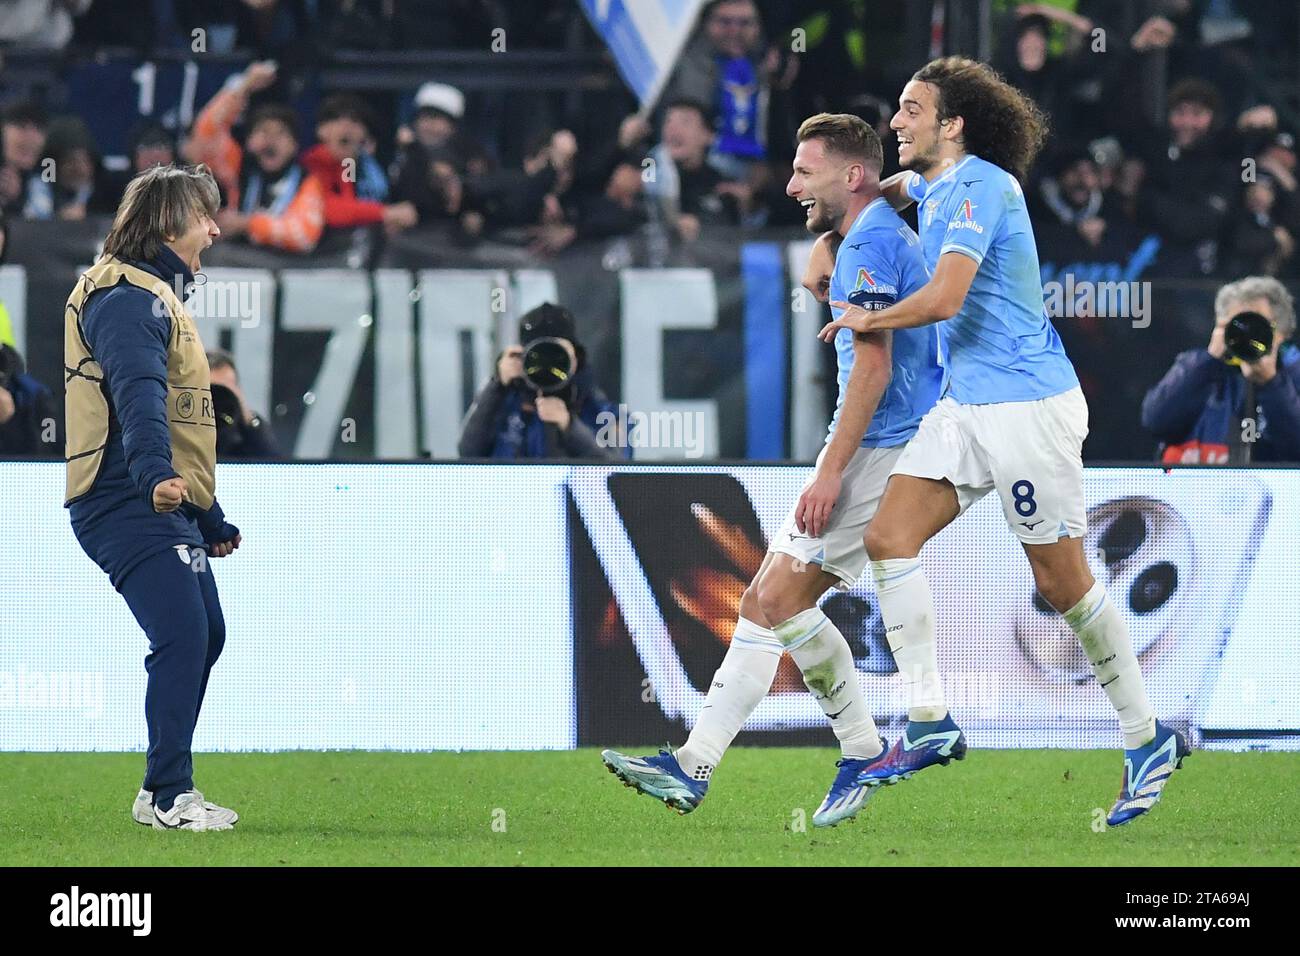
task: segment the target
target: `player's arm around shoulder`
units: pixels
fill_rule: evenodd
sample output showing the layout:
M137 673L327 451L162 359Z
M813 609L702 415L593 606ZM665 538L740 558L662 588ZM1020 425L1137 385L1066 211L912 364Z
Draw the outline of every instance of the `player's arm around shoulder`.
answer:
M915 173L905 170L894 174L880 181L881 191L889 205L896 211L900 211L913 204L916 200L912 193Z
M824 326L818 334L823 341L831 341L840 328L849 328L858 333L920 327L951 319L960 311L979 267L979 262L964 253L955 251L941 255L937 268L928 282L913 294L883 310L873 311L849 302L833 302L832 306L842 310L838 318Z
M835 268L836 259L843 237L833 230L824 233L815 240L801 282L802 287L808 290L820 303L828 302L830 282Z

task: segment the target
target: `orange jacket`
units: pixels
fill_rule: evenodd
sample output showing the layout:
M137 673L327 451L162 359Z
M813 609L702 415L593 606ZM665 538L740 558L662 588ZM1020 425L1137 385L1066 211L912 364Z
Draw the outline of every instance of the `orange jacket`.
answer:
M208 164L225 192L229 208L239 209L240 179L244 151L231 134L231 129L247 104L247 98L236 90L222 89L206 106L195 121L188 149L191 160ZM282 213L256 212L250 216L247 226L249 241L291 252L310 253L320 240L326 221L324 190L314 176L304 175L301 184L287 207Z

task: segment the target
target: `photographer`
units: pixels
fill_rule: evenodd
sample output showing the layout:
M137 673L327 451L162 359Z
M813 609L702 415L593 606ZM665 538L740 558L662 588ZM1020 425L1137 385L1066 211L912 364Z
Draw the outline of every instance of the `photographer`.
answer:
M597 441L601 412L616 415L614 406L594 384L592 372L585 362L585 349L577 343L573 316L567 309L546 302L525 314L520 321L521 346L508 347L498 359L496 375L479 391L464 420L458 450L461 457L506 459L573 458L616 460L626 457L626 441L607 447ZM525 356L536 347L549 345L567 352L568 374L556 375L554 384L525 376Z
M61 446L57 443L43 443L42 436L44 422L55 420L55 405L51 391L30 375L26 374L21 356L11 344L0 342L0 455L28 456L61 454Z
M1300 461L1300 351L1288 341L1296 328L1292 295L1274 278L1253 276L1222 286L1215 299L1216 322L1207 348L1182 352L1160 382L1147 393L1142 406L1142 424L1160 439L1162 463L1242 464L1252 461Z
M214 349L207 352L217 430L217 451L219 460L238 459L278 459L282 456L270 426L263 417L249 409L244 399L233 358L227 351Z

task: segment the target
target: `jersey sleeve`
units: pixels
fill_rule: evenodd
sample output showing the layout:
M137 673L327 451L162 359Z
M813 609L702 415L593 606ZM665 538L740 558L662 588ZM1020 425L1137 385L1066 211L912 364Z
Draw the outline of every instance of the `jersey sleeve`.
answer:
M919 204L924 197L927 184L923 176L914 172L909 175L905 182L905 190L907 195L915 202Z
M1008 174L1000 173L995 176L979 173L980 178L969 182L959 182L962 188L954 189L947 204L948 225L940 251L940 256L953 251L964 254L981 264L1000 229L1016 187Z
M873 232L870 239L861 239L851 244L849 239L841 246L837 267L840 271L847 301L868 311L880 311L897 302L902 279L894 245L889 234L883 231Z

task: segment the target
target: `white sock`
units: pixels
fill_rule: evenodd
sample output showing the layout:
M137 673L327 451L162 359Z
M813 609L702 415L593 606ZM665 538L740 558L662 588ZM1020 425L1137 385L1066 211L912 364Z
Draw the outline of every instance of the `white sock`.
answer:
M1078 638L1089 661L1094 674L1118 714L1127 750L1139 747L1153 739L1155 734L1155 717L1146 693L1143 677L1131 643L1126 623L1107 596L1102 583L1096 582L1076 605L1064 613L1065 619Z
M863 697L851 651L843 636L818 607L812 607L774 627L775 634L802 672L806 685L830 720L832 728L840 743L843 756L862 759L876 756L884 749L877 728Z
M770 690L784 649L772 631L742 617L738 620L732 641L722 663L715 674L704 705L687 741L674 755L686 774L695 780L707 780L749 716Z
M929 586L919 558L872 560L871 567L887 640L907 693L909 721L933 721L942 719L948 711L938 670L933 603Z

